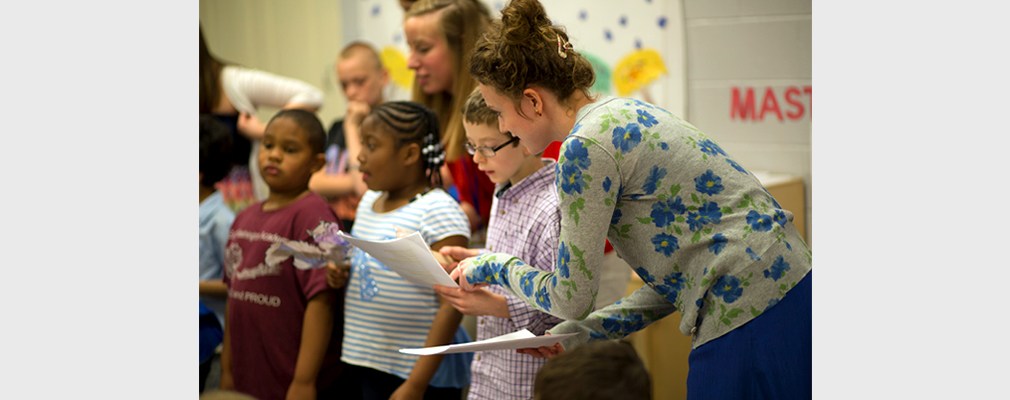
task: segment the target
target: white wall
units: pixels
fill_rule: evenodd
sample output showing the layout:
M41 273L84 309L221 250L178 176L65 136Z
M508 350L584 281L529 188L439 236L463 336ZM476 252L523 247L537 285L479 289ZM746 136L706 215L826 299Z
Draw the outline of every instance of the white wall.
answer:
M686 119L715 140L742 165L751 170L763 170L799 176L804 179L806 195L806 228L808 243L812 245L812 222L811 117L812 73L811 0L683 0L686 40L687 111ZM735 87L743 101L749 89L753 91L753 114L748 111L743 118L739 108L734 114L733 95ZM777 104L781 119L774 110Z
M341 6L340 1L324 0L274 1L269 0L201 0L199 10L200 21L210 52L222 60L305 81L324 91L326 96L324 105L317 114L326 128L338 117L344 114L345 105L343 96L335 82L332 69L333 63L342 45ZM264 123L278 110L265 107L257 113Z

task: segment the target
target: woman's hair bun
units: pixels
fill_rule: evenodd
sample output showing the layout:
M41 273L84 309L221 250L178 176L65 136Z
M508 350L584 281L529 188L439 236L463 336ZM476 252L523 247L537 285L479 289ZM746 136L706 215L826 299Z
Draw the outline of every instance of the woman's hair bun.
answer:
M502 37L507 45L520 45L534 49L538 48L546 44L544 39L548 36L546 32L552 25L540 1L531 0L512 0L502 11L501 21L503 26Z
M469 57L471 76L481 84L492 87L518 104L524 90L536 85L555 94L560 102L566 105L574 92L579 90L585 98L594 98L590 90L596 76L589 61L574 50L563 27L553 25L540 2L536 0L511 0L503 10L501 20L493 22L476 43Z

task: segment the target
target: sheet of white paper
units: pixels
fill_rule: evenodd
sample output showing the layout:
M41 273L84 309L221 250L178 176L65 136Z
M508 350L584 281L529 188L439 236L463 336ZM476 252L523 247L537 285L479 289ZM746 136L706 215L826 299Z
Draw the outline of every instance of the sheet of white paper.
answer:
M431 253L430 248L421 237L419 232L415 232L405 237L380 241L374 241L355 238L340 231L338 235L354 246L364 251L373 257L408 281L429 288L435 284L453 287L459 287L449 276Z
M508 334L475 342L422 348L400 349L399 352L407 354L418 355L425 355L457 353L494 350L503 350L527 348L534 348L544 346L551 346L566 338L576 335L576 333L553 335L536 336L524 328L523 330Z

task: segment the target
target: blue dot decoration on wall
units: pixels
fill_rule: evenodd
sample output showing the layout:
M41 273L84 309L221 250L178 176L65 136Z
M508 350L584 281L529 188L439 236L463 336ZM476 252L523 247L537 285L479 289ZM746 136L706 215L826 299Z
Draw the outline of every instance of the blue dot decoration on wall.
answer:
M371 15L374 17L379 15L380 11L380 6L378 5L376 5L372 7L371 11Z
M607 41L611 41L612 39L612 35L610 30L608 29L604 29L604 37Z
M665 16L661 16L658 20L658 24L660 28L665 28L665 27L667 20Z
M399 43L403 40L403 36L402 33L398 32L393 36L393 42L395 43Z
M627 24L627 17L623 15L619 18L619 24L622 26L626 26Z
M494 10L491 11L493 11L497 10L498 11L502 10L505 6L503 2L495 2L494 5Z
M641 39L637 38L635 40L635 47L636 49L640 49L642 48L642 44Z
M587 17L587 12L584 10L580 10L579 15L579 19L584 21Z

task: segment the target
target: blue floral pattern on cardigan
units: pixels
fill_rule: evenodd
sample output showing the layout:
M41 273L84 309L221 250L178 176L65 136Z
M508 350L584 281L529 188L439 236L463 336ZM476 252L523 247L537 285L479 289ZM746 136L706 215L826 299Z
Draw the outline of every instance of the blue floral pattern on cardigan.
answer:
M562 145L559 161L555 166L555 177L563 220L555 271L536 270L508 254L485 254L477 258L467 273L467 280L501 285L538 309L568 320L552 329L551 333L585 332L562 343L567 346L588 340L621 338L675 311L682 314L681 333L694 336L693 347L718 337L756 317L775 304L811 270L812 254L792 224L792 213L781 208L759 181L714 141L692 125L662 109L636 100L606 97L578 110L575 126ZM610 240L614 247L647 285L617 303L595 310L604 237Z

